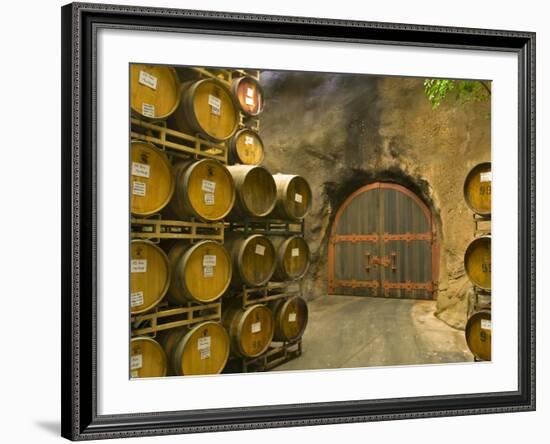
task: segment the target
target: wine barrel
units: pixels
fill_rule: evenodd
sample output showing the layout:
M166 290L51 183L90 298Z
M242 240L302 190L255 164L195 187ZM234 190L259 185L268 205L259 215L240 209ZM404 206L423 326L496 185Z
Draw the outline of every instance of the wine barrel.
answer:
M466 250L464 258L464 265L466 273L471 282L478 287L487 290L491 289L491 235L484 235L473 240L469 245Z
M171 163L163 152L150 143L138 141L131 141L131 189L130 198L131 212L136 215L143 216L157 213L165 207L173 196L175 188L175 180L172 171Z
M232 137L237 130L238 122L238 112L233 100L229 89L221 82L215 79L204 79L197 81L183 83L181 89L181 99L179 105L169 120L169 126L181 132L193 135L198 134L214 142L222 142Z
M304 276L309 266L310 254L309 248L303 237L297 235L286 238L281 236L269 236L276 250L276 268L271 280L278 281L297 280Z
M235 99L243 113L249 116L258 116L263 111L264 105L264 97L263 90L258 81L252 77L248 76L242 76L244 77L239 77L233 80L231 90Z
M308 308L304 299L298 295L287 299L278 299L269 305L273 313L275 322L274 337L274 341L294 342L301 338L307 325L308 319Z
M130 73L131 91L130 104L132 111L142 117L153 120L162 120L167 118L177 109L180 99L180 87L176 72L172 67L139 64L130 64Z
M465 329L465 335L467 344L470 350L475 357L480 360L489 361L491 360L491 312L486 310L473 313L468 320Z
M275 205L277 189L273 177L268 170L260 166L239 165L227 166L227 168L233 179L235 185L236 197L234 206L228 217L229 220L240 220L244 217L260 217L267 216L273 209Z
M277 198L275 207L270 217L283 219L296 220L301 220L306 216L311 206L312 192L308 182L302 176L285 174L275 174L273 177L277 187Z
M228 358L230 349L229 338L226 331L217 321L207 321L191 327L183 327L165 331L159 335L159 341L165 350L168 357L168 374L176 376L219 374L224 368Z
M260 355L267 350L272 340L274 332L274 321L272 313L265 305L257 304L244 309L238 305L230 305L224 312L222 316L222 323L228 332L230 337L231 349L234 354L243 357L255 357Z
M220 298L230 285L232 273L231 259L223 244L210 240L204 240L194 244L186 242L178 242L169 250L168 257L171 267L171 278L167 299L174 304L185 304L189 302L207 303L215 301Z
M464 183L464 198L468 207L475 213L481 215L486 216L491 214L491 193L492 179L491 162L486 162L476 165L468 174Z
M137 337L131 339L131 346L130 369L132 378L161 377L166 376L167 370L167 360L166 353L157 341L149 337Z
M158 246L147 240L132 240L131 244L130 283L131 294L130 301L130 310L132 314L138 314L149 310L156 306L164 297L169 287L171 272L167 256Z
M276 262L276 254L274 246L266 236L260 234L250 235L234 234L226 233L224 241L224 244L231 256L232 260L232 286L259 286L263 285L269 281L275 270Z
M220 220L227 216L233 207L235 200L235 187L232 176L226 167L215 159L205 159L195 162L180 162L173 167L176 179L175 192L165 212L171 217L184 220L192 218L197 218L207 222L211 222Z
M259 165L263 161L265 152L263 142L258 133L250 128L245 128L236 132L234 136L230 140L228 153L230 162L235 163L249 165Z

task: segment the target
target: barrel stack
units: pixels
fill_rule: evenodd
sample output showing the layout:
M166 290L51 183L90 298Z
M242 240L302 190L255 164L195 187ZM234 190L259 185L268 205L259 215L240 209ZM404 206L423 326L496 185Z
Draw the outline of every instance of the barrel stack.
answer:
M464 264L465 272L473 287L473 299L469 301L468 318L465 329L466 342L476 361L491 361L491 334L492 330L491 319L491 206L492 172L490 162L484 162L473 167L466 177L464 184L464 197L467 205L473 213L473 238L466 249L464 257Z
M238 360L241 371L266 370L301 354L301 337L307 323L307 306L295 284L308 270L309 250L303 236L303 221L311 203L311 191L305 179L297 175L273 174L261 165L265 154L260 132L260 115L265 105L259 71L170 67L153 65L132 64L130 70L131 158L129 191L131 212L130 305L132 344L130 362L131 378L216 374L228 368Z

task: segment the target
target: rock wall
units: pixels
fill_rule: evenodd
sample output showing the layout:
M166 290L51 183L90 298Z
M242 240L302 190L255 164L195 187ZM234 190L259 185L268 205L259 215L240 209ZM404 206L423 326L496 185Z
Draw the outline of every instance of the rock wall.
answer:
M273 173L281 172L304 175L313 189L313 206L306 222L306 238L312 251L312 264L302 284L304 293L308 298L327 297L327 246L333 217L341 204L357 188L374 181L389 181L402 184L418 194L430 207L435 216L441 248L441 256L437 315L451 326L464 328L470 286L463 269L463 254L472 236L472 216L463 199L462 190L465 176L474 165L490 159L490 104L486 102L459 105L449 100L433 111L424 94L423 79L412 78L263 71L261 78L266 97L266 107L261 119L261 133L266 149L265 166Z

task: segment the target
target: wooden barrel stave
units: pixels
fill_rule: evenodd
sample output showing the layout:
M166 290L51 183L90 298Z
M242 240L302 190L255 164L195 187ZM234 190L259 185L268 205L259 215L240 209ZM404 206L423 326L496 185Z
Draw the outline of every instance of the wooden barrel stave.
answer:
M216 321L207 321L191 327L182 327L165 331L159 335L159 340L168 357L168 374L175 376L204 375L221 373L228 359L230 350L229 339L226 330Z
M473 212L482 216L487 216L491 214L491 199L492 177L491 162L485 162L477 165L469 172L465 179L463 191L465 200L467 205Z
M130 285L131 294L130 301L130 310L132 314L139 314L154 308L164 297L168 289L170 281L171 273L170 265L166 254L158 246L147 240L132 240L131 244Z
M290 298L275 300L270 306L273 313L275 322L274 337L274 341L294 342L301 338L307 325L308 319L308 309L305 300L299 296L290 297Z
M131 339L131 349L130 366L131 378L162 377L167 375L167 358L163 349L157 341L149 337L137 337Z
M171 277L167 299L174 304L184 304L188 302L206 303L215 301L220 298L230 285L232 273L231 259L225 247L220 243L210 240L204 240L194 244L187 242L178 242L173 245L168 254L168 258L171 268Z
M235 133L229 143L229 149L228 153L230 162L233 163L248 165L258 165L262 163L265 153L264 145L262 140L257 132L249 128L243 128Z
M268 236L273 244L277 253L276 268L272 278L273 281L278 281L297 280L303 277L307 271L309 266L310 252L307 243L303 237L296 235L290 237L276 236Z
M491 312L487 310L482 310L472 314L468 320L465 329L465 333L467 345L474 356L478 359L486 361L491 361L491 339L492 337Z
M491 235L483 235L473 240L467 248L464 257L464 267L467 275L471 282L478 287L487 290L491 289Z
M164 66L137 64L130 64L130 105L133 112L143 118L150 120L164 120L174 113L180 102L180 88L178 79L175 68Z
M273 177L277 187L277 198L275 208L269 217L287 220L301 220L306 216L310 209L312 197L312 192L308 183L302 176L287 174L275 174Z
M273 209L275 205L277 189L273 177L268 170L260 166L239 165L227 166L227 168L233 179L235 186L235 203L232 210L228 216L228 220L241 220L246 217L263 217L268 215Z

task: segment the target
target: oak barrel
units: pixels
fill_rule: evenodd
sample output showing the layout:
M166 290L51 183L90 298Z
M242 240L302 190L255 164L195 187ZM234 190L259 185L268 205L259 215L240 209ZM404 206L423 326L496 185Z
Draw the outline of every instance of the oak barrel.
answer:
M275 249L271 241L266 236L259 234L251 235L225 233L224 244L231 256L232 260L232 286L261 286L268 282L271 278L275 270L276 262L276 254Z
M179 162L174 166L175 180L175 191L171 200L167 207L167 214L178 219L188 220L192 218L197 218L207 222L211 222L220 220L227 216L232 209L235 201L235 187L232 176L226 167L215 159L204 159L194 162Z
M302 278L307 271L310 261L310 253L308 245L304 238L297 235L289 237L275 236L269 236L276 250L276 268L272 278L273 281L279 281L296 280Z
M273 209L275 205L277 189L273 177L268 170L261 166L239 165L227 166L227 168L233 179L235 185L236 197L234 206L227 219L235 219L240 220L244 217L262 217L268 215Z
M485 162L477 165L470 171L466 177L464 184L464 198L468 207L475 213L481 215L486 216L491 214L491 197L492 179L491 162Z
M169 126L179 131L192 135L200 135L215 142L222 142L232 137L238 127L238 112L229 89L221 82L215 79L203 79L198 81L184 82L181 87L181 99L179 105L169 120Z
M264 97L263 90L258 81L252 77L248 76L243 76L233 80L231 90L235 99L243 113L249 116L258 116L263 111L264 105Z
M149 337L137 337L131 339L130 373L132 378L161 377L166 376L167 370L167 362L166 353L157 341Z
M165 154L153 145L149 143L138 141L131 141L131 179L130 190L131 212L136 215L142 216L149 215L156 213L163 209L171 199L175 189L175 180L170 162Z
M167 299L174 304L185 304L189 302L208 303L219 299L227 289L231 281L232 271L231 259L225 247L220 243L210 240L204 240L193 244L186 242L178 242L172 246L168 254L168 259L171 266L171 278Z
M142 117L153 120L162 120L167 118L177 109L180 99L180 88L179 83L175 69L171 67L139 64L130 64L130 73L131 91L130 104L132 111Z
M166 331L159 335L159 340L168 357L168 374L177 376L200 375L218 374L223 370L229 356L230 346L227 331L216 321L207 321L194 326L178 328Z
M164 297L169 287L171 272L167 256L158 246L147 240L131 240L130 286L131 293L130 298L130 310L132 314L138 314L149 310L156 306Z
M271 311L266 305L258 304L245 308L243 308L235 303L226 308L222 316L222 323L226 329L230 337L231 349L234 354L243 357L254 357L258 356L267 350L272 340L274 332L274 319Z
M466 250L464 258L464 265L466 273L471 282L478 287L487 290L491 289L491 235L484 235L473 240L469 245Z
M257 132L248 128L243 128L235 133L229 143L229 149L228 153L230 162L235 163L249 165L259 165L263 161L265 153L263 141L262 140Z
M270 217L288 220L301 220L306 216L311 206L312 192L308 182L302 176L286 174L275 174L273 177L277 187L277 197L275 207Z
M295 296L285 299L280 299L271 303L270 307L273 313L275 322L274 337L274 341L294 342L301 338L307 325L308 319L308 308L304 299L299 296Z
M491 311L483 310L472 314L468 320L465 329L465 335L467 344L470 350L475 357L480 360L489 361L491 360L491 327Z

